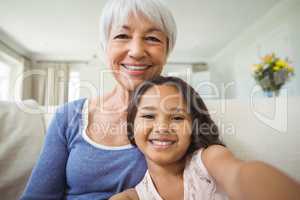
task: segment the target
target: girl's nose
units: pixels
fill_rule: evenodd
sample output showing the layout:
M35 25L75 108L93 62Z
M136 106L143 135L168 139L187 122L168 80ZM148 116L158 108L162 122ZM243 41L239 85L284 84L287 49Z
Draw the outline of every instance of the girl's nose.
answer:
M169 124L165 122L158 122L160 123L156 123L155 130L156 133L163 134L169 134L170 132L169 128Z
M139 39L134 39L130 42L128 55L132 58L136 60L140 60L144 58L146 54L145 49L145 48L143 43L144 42Z

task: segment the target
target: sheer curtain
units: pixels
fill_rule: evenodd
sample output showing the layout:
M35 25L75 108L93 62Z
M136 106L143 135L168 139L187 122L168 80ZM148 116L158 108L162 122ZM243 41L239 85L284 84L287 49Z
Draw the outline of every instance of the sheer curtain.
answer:
M37 101L41 105L60 105L68 101L68 91L69 75L69 71L70 67L68 63L59 62L39 62L34 65L32 72L32 92L33 96Z
M22 86L23 88L22 76L24 68L23 62L25 58L19 54L7 45L2 41L0 39L0 61L4 64L1 64L5 66L1 73L4 77L2 78L3 82L1 89L6 90L5 95L5 100L22 100L23 90ZM16 80L20 80L19 82Z

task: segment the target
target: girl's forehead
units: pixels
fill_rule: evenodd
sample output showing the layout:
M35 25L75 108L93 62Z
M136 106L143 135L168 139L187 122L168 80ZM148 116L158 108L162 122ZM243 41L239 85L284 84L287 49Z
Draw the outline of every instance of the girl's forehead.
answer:
M186 107L185 101L183 97L179 91L175 86L165 85L161 85L159 86L153 86L146 91L141 98L140 102L139 107L146 107L155 106L160 108L173 109L182 109Z

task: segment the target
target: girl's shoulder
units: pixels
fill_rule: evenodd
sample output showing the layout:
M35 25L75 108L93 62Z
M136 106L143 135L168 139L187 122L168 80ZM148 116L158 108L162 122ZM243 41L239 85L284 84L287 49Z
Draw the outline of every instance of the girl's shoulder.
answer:
M212 145L207 148L203 149L203 153L202 153L201 157L205 166L209 166L213 164L211 163L221 163L225 161L230 161L235 160L235 158L231 151L227 148L221 145Z
M202 148L194 152L189 156L187 158L184 173L194 173L201 174L201 176L208 177L209 177L209 174L205 165L203 161L203 155L206 149L204 148Z
M214 180L214 173L212 169L213 168L217 167L222 166L222 161L229 160L233 158L234 158L232 154L226 147L219 145L212 145L207 148L202 148L192 153L186 160L185 173L195 173L212 181Z
M184 180L185 188L184 186L185 194L186 199L196 199L192 197L197 197L197 199L225 199L226 195L223 194L221 189L217 183L214 177L211 175L209 170L205 163L203 158L208 151L212 150L207 148L202 148L192 153L187 159L187 160L184 172Z
M128 189L111 197L109 200L139 200L138 194L137 193L135 189L133 188L129 189Z

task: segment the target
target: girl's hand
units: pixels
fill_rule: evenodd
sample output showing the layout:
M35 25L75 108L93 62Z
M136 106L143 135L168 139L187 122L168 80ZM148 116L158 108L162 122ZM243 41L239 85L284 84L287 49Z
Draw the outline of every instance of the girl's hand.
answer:
M300 198L300 184L275 168L265 163L258 161L253 161L245 162L235 158L231 152L223 146L217 145L212 145L203 151L202 158L205 165L209 173L216 181L219 186L229 195L230 199L257 200L265 200L269 199L276 200L295 200Z
M135 190L136 189L131 188L133 189L128 189L111 197L109 200L139 200L138 196Z

